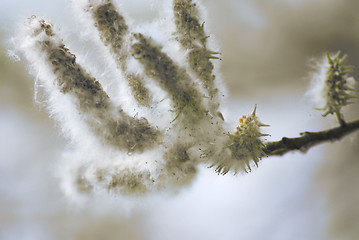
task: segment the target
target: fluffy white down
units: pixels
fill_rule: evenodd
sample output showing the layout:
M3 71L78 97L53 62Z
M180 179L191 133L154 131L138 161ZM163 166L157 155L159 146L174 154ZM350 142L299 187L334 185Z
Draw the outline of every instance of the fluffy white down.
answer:
M316 67L315 71L312 76L309 88L305 94L306 97L312 101L316 108L324 108L326 103L325 90L326 86L325 82L328 69L330 66L329 64L326 56L323 56L321 60L317 62L316 63Z

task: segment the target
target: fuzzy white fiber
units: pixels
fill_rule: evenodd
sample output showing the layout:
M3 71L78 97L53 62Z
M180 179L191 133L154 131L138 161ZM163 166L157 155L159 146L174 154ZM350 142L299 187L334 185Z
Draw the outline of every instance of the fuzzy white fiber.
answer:
M317 108L324 108L326 103L326 98L325 93L326 83L325 85L326 76L328 69L330 66L329 64L326 56L324 56L319 60L321 61L316 62L316 68L313 74L311 79L310 86L305 95L307 97L313 102Z

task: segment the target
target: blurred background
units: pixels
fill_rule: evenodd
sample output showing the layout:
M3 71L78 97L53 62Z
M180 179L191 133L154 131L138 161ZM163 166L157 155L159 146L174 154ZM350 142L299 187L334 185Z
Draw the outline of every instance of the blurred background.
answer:
M71 14L69 1L21 0L0 0L0 215L0 239L139 239L143 240L192 239L359 239L359 189L359 134L355 133L336 143L328 143L311 149L306 153L296 153L263 159L259 167L249 174L236 176L217 176L214 171L203 166L193 184L174 195L159 194L141 199L103 199L77 206L68 201L61 191L57 174L65 141L43 107L34 102L34 79L27 74L25 62L15 53L13 37L16 33L16 26L33 14L50 18L54 24L75 31L76 17ZM261 121L272 126L266 130L271 134L269 141L279 140L282 136L293 137L304 131L319 131L336 125L334 118L322 119L320 114L304 96L309 83L315 59L320 59L326 51L333 52L340 50L349 55L347 63L356 66L354 77L359 80L359 2L354 0L202 0L203 5L207 7L206 27L221 46L222 55L221 70L224 81L228 88L228 119L236 123L239 116L249 113L257 103ZM161 16L155 4L148 0L121 0L123 7L138 24ZM358 103L345 108L346 120L358 119L359 115Z

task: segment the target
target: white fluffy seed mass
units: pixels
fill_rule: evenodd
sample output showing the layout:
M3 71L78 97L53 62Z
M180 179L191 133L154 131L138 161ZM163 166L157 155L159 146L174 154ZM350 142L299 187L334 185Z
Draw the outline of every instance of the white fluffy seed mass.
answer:
M108 0L100 1L79 0L72 3L79 22L83 27L77 36L71 35L53 26L51 22L40 17L32 16L26 19L18 37L19 47L29 65L29 71L35 78L35 91L42 94L42 100L46 105L50 115L56 120L61 131L69 140L60 169L63 190L70 198L79 199L83 196L129 194L142 194L163 189L172 189L189 184L196 174L198 163L221 164L221 156L233 157L237 156L226 128L220 104L223 98L224 90L219 74L216 70L218 63L218 48L205 30L202 17L203 7L196 1L186 0L163 4L163 18L156 21L138 26L126 16L117 3ZM213 156L205 154L209 148L217 152ZM188 32L193 33L193 38L186 37Z

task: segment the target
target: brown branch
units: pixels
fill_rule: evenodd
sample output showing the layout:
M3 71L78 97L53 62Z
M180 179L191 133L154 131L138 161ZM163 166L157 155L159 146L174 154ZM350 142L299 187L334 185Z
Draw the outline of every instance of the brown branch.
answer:
M334 141L338 140L347 135L355 131L359 130L359 119L352 122L344 124L345 125L327 130L316 132L308 132L300 133L301 137L294 138L290 138L284 137L279 141L271 142L266 143L266 147L264 149L265 154L268 156L273 156L277 155L281 156L291 151L298 150L302 152L306 152L310 148L318 144L330 141Z

